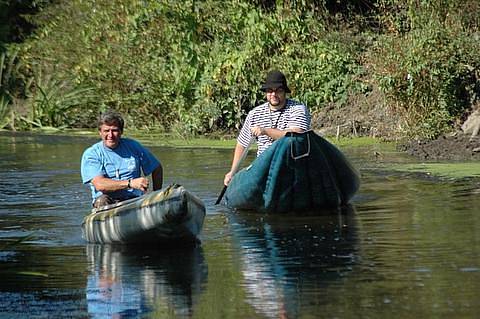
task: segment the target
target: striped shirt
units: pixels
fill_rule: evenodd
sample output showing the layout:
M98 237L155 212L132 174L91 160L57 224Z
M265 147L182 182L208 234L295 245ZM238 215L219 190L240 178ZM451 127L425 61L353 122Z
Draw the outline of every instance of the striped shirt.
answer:
M268 102L260 105L251 110L248 114L244 124L236 141L245 148L249 145L251 140L255 138L252 134L250 129L255 126L258 126L264 128L276 128L281 130L285 130L291 128L299 128L306 131L311 129L311 117L309 112L305 105L291 99L287 99L285 107L280 110L271 110ZM269 147L271 146L274 141L272 138L266 135L261 135L256 138L258 144L257 156L258 156Z

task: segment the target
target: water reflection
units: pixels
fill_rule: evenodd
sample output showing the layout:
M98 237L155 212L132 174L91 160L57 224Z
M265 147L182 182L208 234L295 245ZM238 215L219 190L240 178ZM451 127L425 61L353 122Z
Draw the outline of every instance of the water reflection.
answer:
M207 267L201 247L184 248L177 250L166 250L142 249L135 247L90 244L86 246L90 270L87 282L86 293L89 315L93 318L120 318L139 317L147 313L162 314L167 313L176 317L192 317L193 307L197 302L207 279Z
M296 318L308 307L317 307L322 301L323 287L334 284L352 270L352 266L355 262L357 238L353 207L351 206L336 211L323 212L320 216L306 215L302 216L272 215L261 215L254 213L241 212L233 214L229 217L234 241L237 245L243 278L243 285L247 294L247 302L253 306L259 314L272 318Z

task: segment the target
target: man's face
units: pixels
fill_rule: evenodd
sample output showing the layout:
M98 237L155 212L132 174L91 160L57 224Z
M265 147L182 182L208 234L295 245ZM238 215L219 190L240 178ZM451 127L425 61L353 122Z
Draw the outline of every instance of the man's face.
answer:
M284 106L286 99L286 93L284 89L282 88L278 88L274 89L267 89L266 92L266 97L271 106L275 108L280 108Z
M105 146L112 149L116 148L119 144L122 133L120 129L117 125L112 125L102 124L102 125L99 130L99 133L103 142Z

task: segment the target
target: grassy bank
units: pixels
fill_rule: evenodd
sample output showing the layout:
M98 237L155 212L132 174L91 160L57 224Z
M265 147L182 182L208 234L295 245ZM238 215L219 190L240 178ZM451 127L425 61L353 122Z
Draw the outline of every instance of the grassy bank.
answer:
M176 148L204 148L227 149L233 149L236 144L236 136L230 135L226 135L212 134L204 136L188 137L187 138L177 135L160 131L129 129L125 129L123 136L133 138L138 140L144 144L150 146L162 146ZM97 129L62 129L48 128L46 129L37 129L29 131L29 133L45 135L49 135L75 137L83 137L100 140ZM332 137L324 137L333 144L339 147L356 147L376 145L380 144L385 145L390 144L374 138L366 137L359 137L355 138L345 137L338 138ZM10 130L0 129L0 132L7 134Z
M480 180L480 163L476 162L454 162L444 163L435 162L433 163L419 163L403 165L393 165L392 169L399 171L418 174L444 179L450 179L455 180L468 178L469 179L473 179Z

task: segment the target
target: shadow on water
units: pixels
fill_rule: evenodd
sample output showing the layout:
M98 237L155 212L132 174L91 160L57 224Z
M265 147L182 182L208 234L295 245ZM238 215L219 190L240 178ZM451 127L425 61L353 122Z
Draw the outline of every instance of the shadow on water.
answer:
M354 206L349 206L337 210L305 215L262 215L250 212L237 212L229 215L229 224L239 256L247 302L253 306L259 314L273 318L294 318L310 307L317 307L322 301L322 288L333 284L348 274L355 263L355 255L357 243Z
M198 302L208 275L208 269L201 247L186 247L181 249L161 250L148 248L108 245L99 245L87 244L86 249L90 272L87 281L86 294L88 313L92 318L107 317L136 317L148 314L160 315L167 314L177 317L191 317L193 306Z

